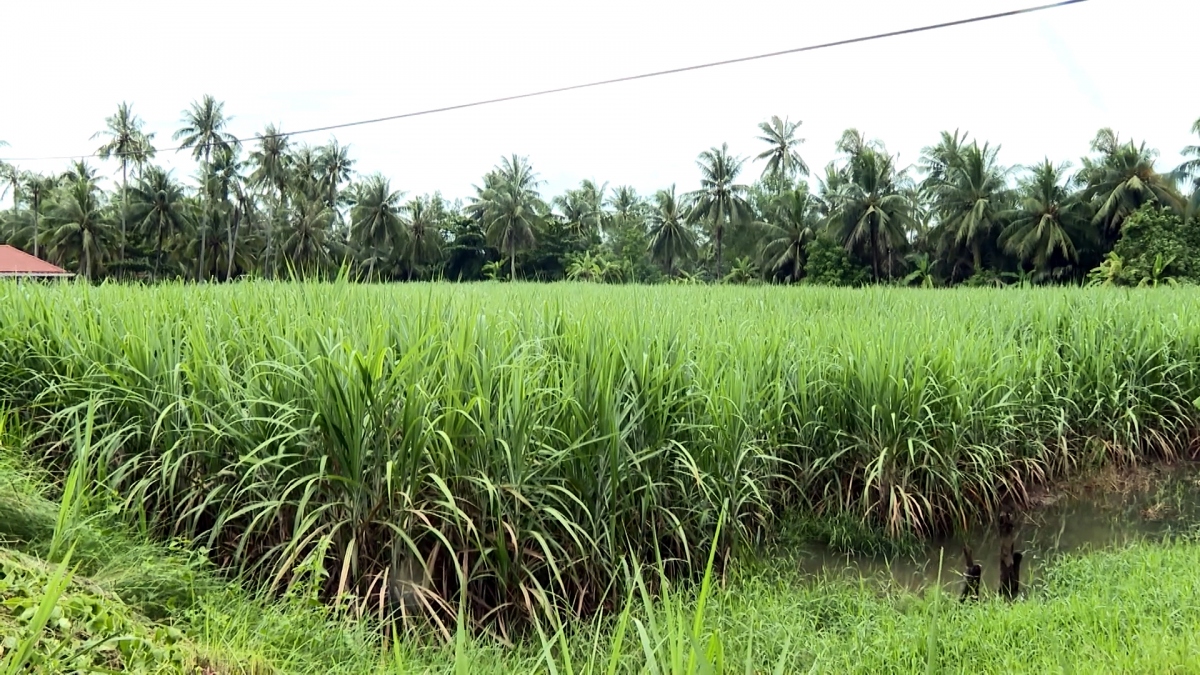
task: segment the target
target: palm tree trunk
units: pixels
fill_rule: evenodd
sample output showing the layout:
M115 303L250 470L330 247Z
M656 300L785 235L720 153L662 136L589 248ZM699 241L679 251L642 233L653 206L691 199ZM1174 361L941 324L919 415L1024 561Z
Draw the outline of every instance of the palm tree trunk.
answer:
M160 221L157 233L157 235L155 269L155 279L160 281L161 277L160 274L162 253L163 251L163 229L162 224Z
M207 233L207 228L201 230L200 253L198 260L197 275L197 282L201 281L204 271L205 251L206 253L207 241L206 235Z
M240 209L236 209L229 219L229 249L226 279L227 282L231 280L233 272L237 238L240 224L240 217L241 213Z
M879 256L878 233L877 228L872 228L871 239L872 266L873 274L873 281L877 283L880 277L879 270Z
M278 189L278 196L277 209L275 221L270 225L273 227L281 225L285 222L287 212L286 187L285 182L281 180L277 187ZM269 278L273 279L276 273L276 267L277 255L274 249L274 242L272 238L270 246L271 250L267 262L269 266Z
M204 274L204 266L205 252L207 244L207 226L201 232L200 253L198 262L199 266L197 270L197 282L201 282L201 275ZM211 214L212 206L212 196L208 187L204 188L207 216ZM204 152L204 162L203 173L209 171L210 146L206 144ZM208 174L202 173L203 176Z
M38 240L39 230L39 209L40 195L34 199L33 226L33 254L35 258L39 256Z
M411 282L413 278L413 273L415 269L417 251L420 245L420 239L415 237L410 251L407 280Z
M15 173L15 167L11 185L11 190L13 202L12 211L12 232L10 236L10 240L15 240L17 232L19 193L19 183Z
M515 255L516 251L515 242L510 244L509 248L510 250L510 281L515 282Z
M127 159L122 155L121 165L122 169L121 217L121 240L119 248L119 257L123 263L125 259L126 230L127 186Z
M279 276L279 263L287 254L287 247L288 233L291 226L293 216L289 197L285 191L285 186L280 185L280 216L274 225L280 229L275 235L271 261L272 278Z
M273 247L273 231L281 210L280 205L282 198L281 195L273 206L271 217L266 224L266 246L262 263L264 277L269 279L271 278L270 265Z
M972 273L977 274L982 270L982 253L980 244L977 241L972 247L974 269Z
M723 228L718 226L715 231L716 257L716 267L714 283L720 283L721 279L723 247Z

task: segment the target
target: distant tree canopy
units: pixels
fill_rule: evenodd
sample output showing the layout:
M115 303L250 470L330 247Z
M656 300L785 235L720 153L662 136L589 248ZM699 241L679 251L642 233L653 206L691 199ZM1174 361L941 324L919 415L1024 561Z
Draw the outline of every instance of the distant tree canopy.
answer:
M1077 167L1048 159L1030 167L1003 166L997 148L958 131L942 133L913 167L902 167L882 142L848 129L836 143L840 158L813 174L800 153L799 122L775 116L759 124L761 152L751 159L734 156L724 144L699 153L700 184L641 196L633 188L586 181L560 195L548 196L527 157L505 156L476 186L473 199L451 203L439 194L410 196L379 174L359 175L346 146L299 144L270 125L245 146L229 133L223 103L206 95L189 106L172 136L198 164L195 175L183 179L155 165L154 135L124 102L95 136L105 139L96 156L110 164L118 180L112 191L101 188L96 167L84 160L58 173L37 174L0 162L0 195L12 195L12 207L0 213L0 239L95 280L104 278L226 280L242 277L329 276L345 270L362 281L520 279L542 281L570 280L610 283L700 282L853 285L888 283L929 287L959 284L1072 283L1139 285L1200 282L1200 144L1184 148L1185 163L1169 171L1156 170L1157 152L1102 128Z

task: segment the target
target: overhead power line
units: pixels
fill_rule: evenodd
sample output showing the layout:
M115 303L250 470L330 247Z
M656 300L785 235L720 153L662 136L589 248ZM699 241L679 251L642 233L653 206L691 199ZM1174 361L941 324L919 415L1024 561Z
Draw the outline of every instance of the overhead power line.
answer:
M669 69L530 92L369 119L278 133L277 136L286 137L328 131L447 112L511 101L652 78L782 56L918 33L1011 17L1083 3L1088 0L1063 0L1053 3L881 33L759 54ZM52 157L0 158L0 161L28 161L84 159L98 157L98 153ZM182 150L181 146L154 149L156 153ZM238 138L238 143L244 143L255 138Z

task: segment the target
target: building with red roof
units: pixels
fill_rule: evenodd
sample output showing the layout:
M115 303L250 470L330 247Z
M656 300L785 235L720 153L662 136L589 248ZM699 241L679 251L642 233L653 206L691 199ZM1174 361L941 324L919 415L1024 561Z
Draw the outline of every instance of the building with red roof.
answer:
M9 245L0 245L0 278L61 278L74 276L61 268L22 251Z

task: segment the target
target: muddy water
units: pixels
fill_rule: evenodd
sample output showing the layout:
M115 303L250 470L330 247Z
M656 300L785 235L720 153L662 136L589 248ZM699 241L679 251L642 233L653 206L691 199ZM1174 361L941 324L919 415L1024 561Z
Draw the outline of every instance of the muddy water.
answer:
M1071 495L1062 496L1021 514L1015 538L1015 550L1022 552L1021 575L1022 588L1036 584L1047 563L1060 554L1117 547L1135 540L1153 538L1191 530L1200 524L1200 467L1191 466L1186 468L1156 471L1135 488L1126 487L1121 491L1093 487ZM937 583L941 558L941 580L947 591L957 593L961 588L964 543L970 545L977 563L983 565L983 586L991 591L997 588L999 577L999 537L994 527L977 527L966 534L931 541L918 556L888 559L883 557L849 556L820 548L807 549L797 555L801 573L810 577L836 576L871 580L917 592Z

